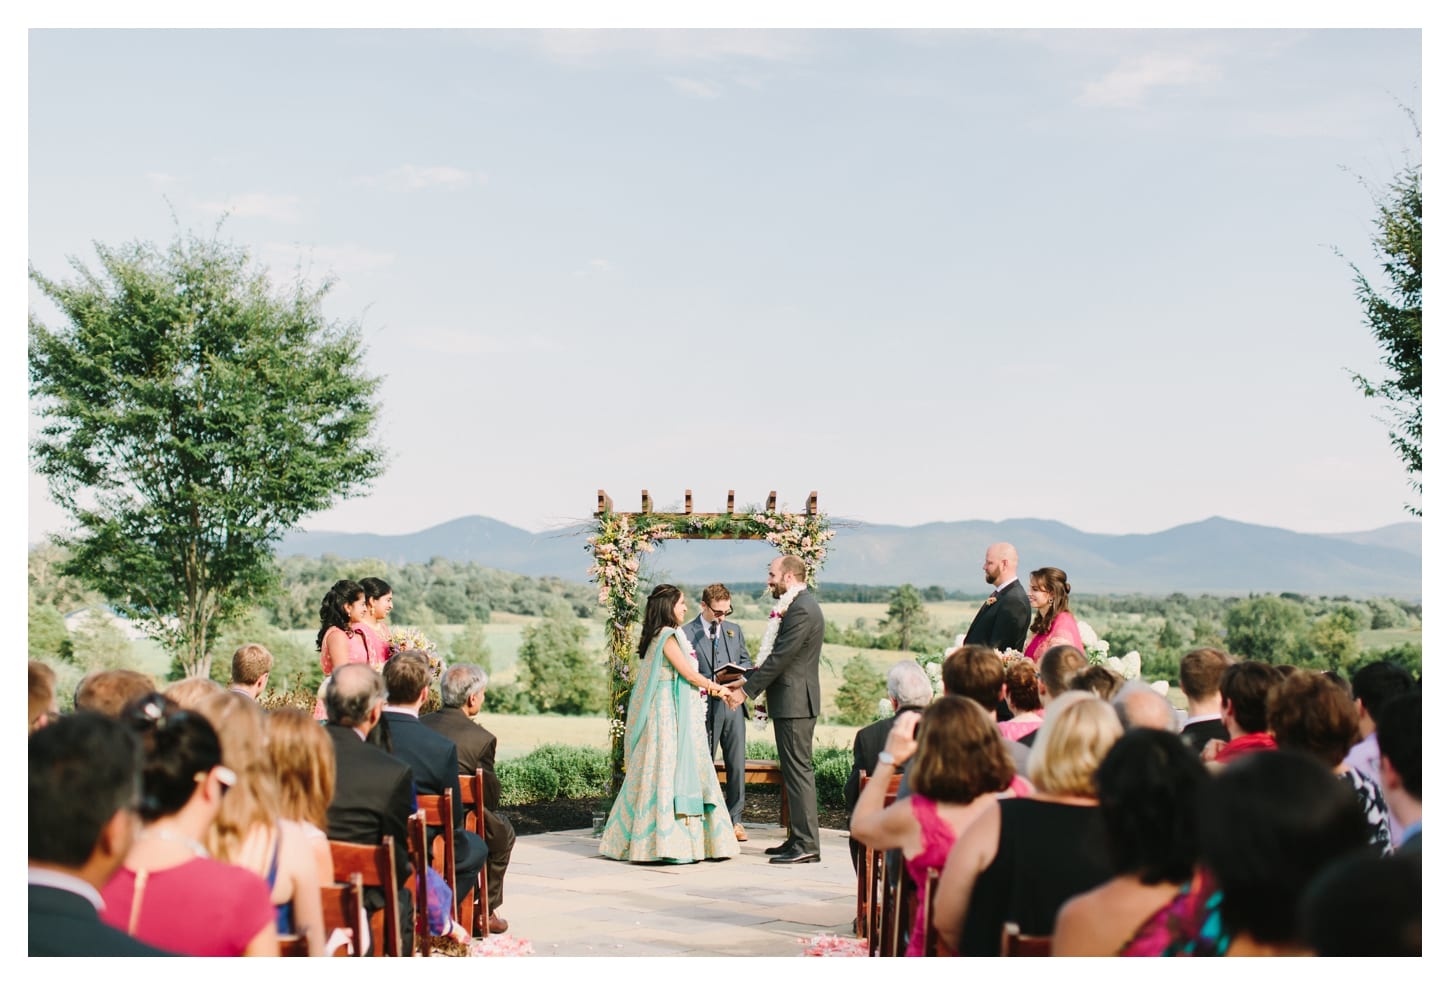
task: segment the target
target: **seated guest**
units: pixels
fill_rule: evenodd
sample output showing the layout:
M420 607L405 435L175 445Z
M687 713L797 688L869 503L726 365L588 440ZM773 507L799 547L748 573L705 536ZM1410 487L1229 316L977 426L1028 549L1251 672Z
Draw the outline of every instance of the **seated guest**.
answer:
M30 659L28 671L29 695L28 699L29 721L29 732L33 732L58 717L55 693L55 673L48 665Z
M1232 663L1232 658L1222 650L1211 648L1199 648L1189 652L1180 660L1179 685L1188 703L1187 717L1182 726L1181 735L1195 753L1201 755L1206 744L1214 738L1226 744L1231 737L1223 723L1220 684L1223 671Z
M1136 680L1128 680L1118 691L1111 702L1125 730L1132 727L1158 729L1178 733L1178 714L1166 697L1148 685Z
M1361 668L1352 676L1351 691L1359 717L1358 741L1346 757L1347 764L1384 787L1380 773L1380 757L1376 732L1378 719L1386 702L1415 688L1414 678L1404 667L1385 661L1377 661ZM1403 832L1395 814L1390 812L1390 835L1393 845L1403 840Z
M995 722L980 705L959 696L947 695L928 706L924 713L906 712L896 719L851 819L851 834L865 846L880 850L900 849L914 884L924 892L928 868L942 869L956 837L1002 792L1010 790L1016 774ZM897 761L913 760L914 787L911 795L885 807L885 794ZM925 899L920 899L905 956L924 956Z
M76 711L92 711L115 718L132 702L155 691L157 686L151 676L132 670L118 669L92 671L86 674L77 686L73 703Z
M203 700L211 695L223 693L225 689L221 685L207 677L188 677L168 685L162 692L167 699L178 708L186 710L196 710Z
M1389 810L1402 826L1403 837L1394 850L1398 854L1419 854L1421 850L1422 730L1422 693L1417 690L1388 700L1381 708L1377 728L1383 791Z
M474 886L488 854L484 839L465 828L457 750L452 741L420 723L419 709L427 696L431 675L427 657L415 650L397 653L384 665L383 674L388 696L379 728L369 735L369 742L376 743L411 768L416 793L437 796L451 790L453 801L452 837L454 841L456 882L458 886Z
M1079 648L1065 644L1049 648L1038 663L1038 686L1044 711L1058 697L1070 690L1072 679L1088 665L1086 658ZM1034 730L1019 740L1024 747L1031 747L1039 730ZM1019 767L1019 772L1025 771L1025 764Z
M28 954L32 957L104 957L162 956L166 953L102 922L98 912L103 906L101 892L123 862L133 842L135 803L139 789L141 750L136 738L123 724L105 716L84 712L59 719L29 736L28 837Z
M956 841L942 873L933 920L946 945L965 957L999 955L1004 923L1016 923L1025 934L1050 935L1059 906L1070 898L1108 880L1113 874L1102 854L1103 833L1093 776L1103 757L1123 731L1109 704L1085 692L1070 692L1050 704L1029 761L1029 778L1037 791L1032 796L992 801Z
M278 786L278 815L297 824L307 845L320 887L334 882L333 863L326 830L328 807L334 794L336 769L334 748L323 726L307 713L295 708L278 708L268 713L266 720L266 748Z
M969 644L952 651L944 659L942 667L943 693L958 695L975 701L997 718L997 707L1005 701L1006 676L1002 658L996 651L983 646ZM1029 749L1023 743L1008 739L1008 748L1018 774L1026 774ZM908 770L902 784L910 782Z
M199 957L278 956L278 935L267 882L246 869L213 859L204 843L227 790L237 779L222 762L220 742L213 727L200 714L183 710L169 711L161 694L152 694L131 705L122 717L140 737L144 758L140 815L143 825L122 866L103 889L104 921L154 946L183 955Z
M856 733L853 744L853 764L843 791L848 812L853 813L861 791L859 779L862 772L872 775L878 764L878 757L886 747L887 737L896 721L906 712L919 712L931 703L933 695L930 681L916 660L907 659L896 662L887 672L887 694L893 710L893 716L865 726ZM852 836L849 843L853 868L859 869L864 853L861 843ZM902 758L893 769L893 773L900 773L906 759Z
M236 650L232 658L230 689L256 700L266 689L274 661L273 655L264 647L259 644L252 643L244 645Z
M1013 718L999 723L999 727L1004 737L1010 740L1020 740L1038 729L1042 721L1041 713L1043 708L1039 688L1037 665L1025 659L1010 661L1005 669L1006 702Z
M1080 690L1094 694L1105 701L1112 701L1124 683L1124 678L1105 665L1093 665L1082 670L1073 678L1070 686L1074 690Z
M1051 950L1054 956L1103 956L1160 952L1163 943L1152 949L1133 949L1137 938L1145 935L1146 925L1176 897L1192 875L1197 856L1196 793L1207 777L1206 768L1172 730L1131 727L1104 757L1095 778L1114 878L1096 888L1071 899L1058 911Z
M1265 750L1235 759L1199 791L1197 817L1202 862L1217 889L1198 914L1193 940L1167 953L1207 956L1262 956L1307 954L1308 946L1297 934L1296 906L1317 874L1335 860L1363 852L1367 837L1366 822L1351 788L1318 762L1298 752Z
M1345 757L1358 736L1358 715L1347 693L1323 675L1300 669L1285 678L1271 691L1268 707L1268 726L1278 748L1303 752L1321 762L1352 788L1368 823L1371 845L1379 855L1388 855L1391 847L1388 823L1388 810L1378 783L1345 763Z
M1315 955L1330 957L1422 957L1422 910L1423 876L1420 855L1380 858L1351 855L1326 866L1299 898L1299 937Z
M488 917L490 933L504 933L509 924L495 912L502 905L504 880L515 841L515 832L508 818L498 813L501 789L495 770L497 737L474 720L483 708L488 681L487 673L473 664L454 664L444 671L440 680L441 710L421 717L423 724L454 742L457 749L459 774L471 776L479 769L483 769L484 797L483 830L487 847Z
M335 668L325 695L326 731L333 744L336 767L336 786L327 811L327 833L330 840L380 846L384 835L394 838L403 955L414 953L414 914L412 894L408 887L411 868L407 851L408 838L407 825L415 803L412 772L408 765L365 740L381 719L384 700L383 677L365 663L351 663ZM380 887L368 886L364 893L366 908L370 914L385 905Z
M309 953L322 955L326 939L319 882L311 848L300 826L281 816L275 771L266 749L265 715L254 698L234 690L221 691L202 701L196 710L212 723L222 745L222 761L236 776L205 839L214 857L245 868L264 878L269 886L279 934L296 934L307 940Z
M1275 740L1267 731L1267 705L1270 691L1279 682L1281 675L1274 667L1260 661L1243 661L1226 666L1220 678L1220 694L1223 722L1230 737L1227 743L1209 739L1200 756L1207 762L1226 764L1246 754L1275 748Z

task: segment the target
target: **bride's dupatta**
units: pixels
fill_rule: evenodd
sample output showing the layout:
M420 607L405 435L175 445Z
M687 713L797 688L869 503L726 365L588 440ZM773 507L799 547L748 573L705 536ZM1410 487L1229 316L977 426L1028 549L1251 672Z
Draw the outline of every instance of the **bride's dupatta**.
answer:
M670 633L661 633L645 665L641 669L632 692L628 712L629 727L626 739L626 762L644 734L646 721L659 699L670 701L675 713L676 731L676 750L674 780L674 814L688 816L701 816L704 812L704 778L700 775L693 758L688 752L694 739L691 730L702 727L695 717L696 709L689 702L700 703L699 689L688 683L670 664L668 680L663 680L663 665L669 664L664 655L664 642L673 634L685 655L690 655L693 651L682 629L676 628ZM661 687L668 689L668 694L658 694Z

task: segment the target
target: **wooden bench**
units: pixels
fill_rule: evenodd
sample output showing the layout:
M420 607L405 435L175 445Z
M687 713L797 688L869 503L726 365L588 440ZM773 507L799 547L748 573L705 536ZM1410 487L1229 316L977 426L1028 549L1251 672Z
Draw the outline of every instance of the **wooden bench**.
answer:
M748 759L744 760L744 784L755 784L772 785L780 788L780 823L783 828L789 829L789 805L783 782L783 777L779 763L773 760ZM718 779L723 784L726 778L725 766L722 761L715 761L715 766Z

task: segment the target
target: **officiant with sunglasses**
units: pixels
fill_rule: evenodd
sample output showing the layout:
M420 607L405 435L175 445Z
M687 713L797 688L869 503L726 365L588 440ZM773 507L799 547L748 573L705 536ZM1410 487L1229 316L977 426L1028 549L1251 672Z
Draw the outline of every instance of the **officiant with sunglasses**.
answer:
M755 669L740 626L726 619L733 611L730 591L722 584L716 583L705 588L700 599L700 616L685 625L684 630L697 656L699 672L707 678L723 684L740 679L742 672ZM737 841L743 842L748 840L742 821L745 796L744 771L746 740L746 713L743 705L732 708L722 698L710 697L706 715L707 740L712 757L722 749L726 778L723 791Z

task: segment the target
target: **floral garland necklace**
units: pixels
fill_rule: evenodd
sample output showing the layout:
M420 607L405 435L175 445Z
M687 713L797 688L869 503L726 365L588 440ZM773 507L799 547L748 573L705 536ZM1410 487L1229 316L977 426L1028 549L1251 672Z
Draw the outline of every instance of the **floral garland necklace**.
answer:
M806 585L796 585L783 594L769 615L768 623L763 635L756 661L757 666L761 666L771 653L785 613L798 595L805 590Z

